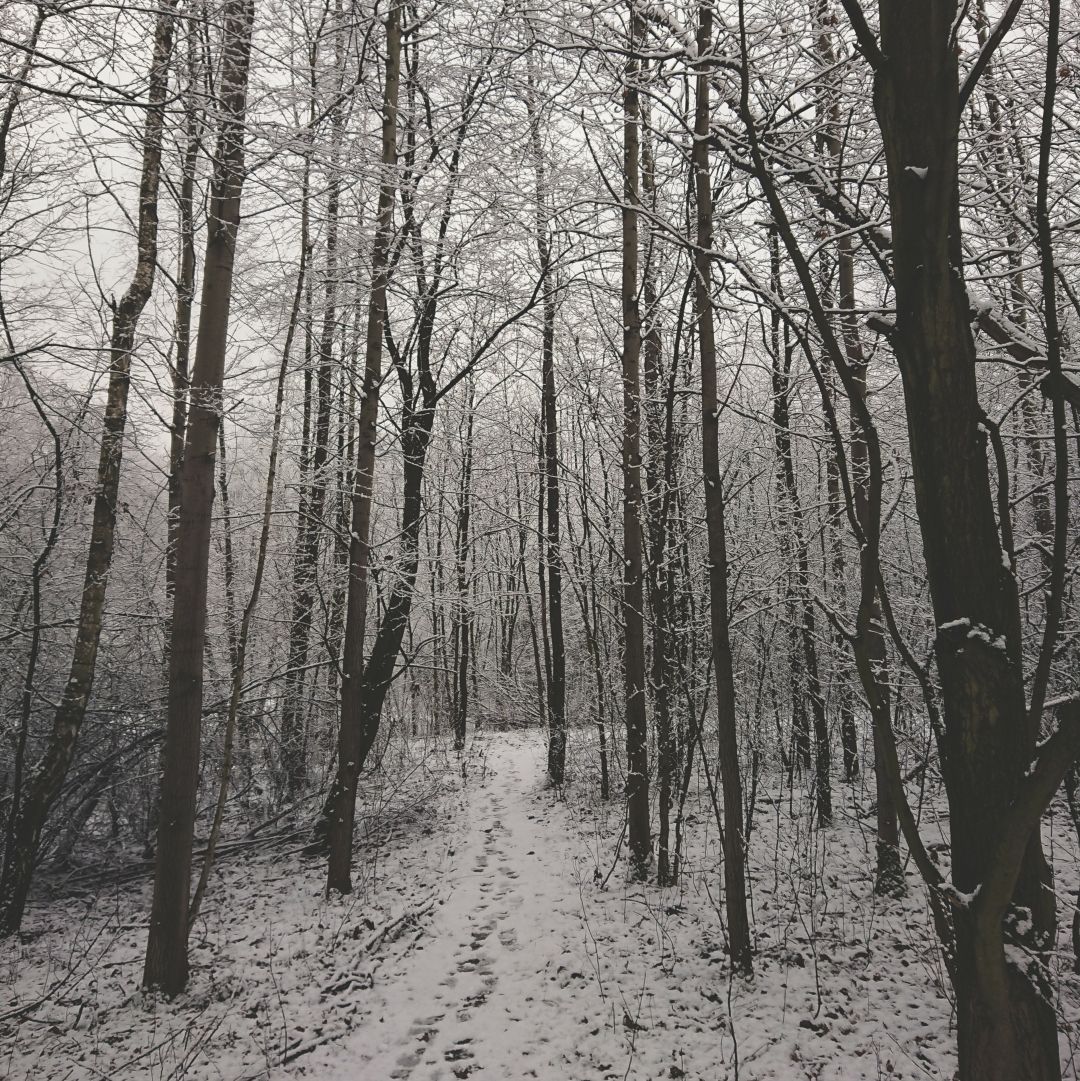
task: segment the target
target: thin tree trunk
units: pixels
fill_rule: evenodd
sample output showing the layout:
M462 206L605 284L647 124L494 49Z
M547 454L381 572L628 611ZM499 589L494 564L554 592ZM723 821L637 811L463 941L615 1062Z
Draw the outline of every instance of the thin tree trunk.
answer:
M386 66L382 118L381 177L371 271L371 288L367 317L363 395L358 423L356 475L352 501L349 579L342 671L341 710L338 743L338 769L331 795L332 808L327 825L329 846L327 891L351 892L351 864L356 785L360 768L363 725L361 691L370 555L370 530L376 459L377 425L382 369L382 337L386 319L389 258L396 188L398 98L401 66L401 5L394 0L386 16Z
M876 589L872 589L866 608L865 628L856 647L856 665L859 651L866 653L862 668L869 681L869 694L874 705L872 713L876 802L876 851L875 890L880 894L899 895L906 889L899 843L900 837L897 800L889 776L889 751L894 739L891 728L892 698L888 675L888 655ZM868 362L863 351L853 310L855 301L853 256L849 238L839 241L839 285L842 337L851 374L850 384L849 421L851 436L851 468L855 513L864 536L880 533L881 482L880 469L872 469L869 460L869 433L863 418L869 417L866 384ZM878 574L878 568L867 562L861 574Z
M650 825L647 720L646 716L642 515L640 358L642 339L638 294L639 260L639 228L640 106L638 85L641 66L637 53L645 31L636 7L631 3L629 52L624 69L623 107L624 113L624 182L622 216L622 285L623 341L622 360L623 409L622 458L623 488L623 596L625 708L627 755L626 787L629 849L632 875L639 878L647 877L652 848Z
M545 157L534 93L532 56L530 52L528 111L536 184L536 205L535 224L538 265L544 280L542 318L542 461L543 489L546 495L545 529L539 539L544 551L542 560L547 589L547 622L550 638L550 658L548 694L548 775L553 784L562 785L565 775L567 730L565 710L566 670L562 606L562 560L560 548L560 500L558 412L554 362L554 345L556 312L554 283L551 276L552 262L549 201Z
M467 413L456 527L455 562L456 582L456 596L453 626L455 673L454 713L453 724L455 750L462 751L465 745L468 717L471 613L470 580L469 568L471 535L473 444L475 388L470 380L465 408Z
M662 397L662 349L656 264L658 252L648 214L641 224L644 258L642 292L645 308L642 347L644 395L643 409L647 450L645 469L645 502L648 540L647 587L652 643L649 671L656 742L658 820L656 878L660 886L672 884L670 814L676 762L672 726L672 698L669 576L667 566L671 470L670 465L674 450L672 432L664 422L672 407L671 394ZM642 108L641 165L642 196L650 216L656 209L655 165L649 122L649 109Z
M542 661L540 641L525 557L528 540L528 531L526 525L524 500L521 489L520 474L515 471L517 517L519 524L519 537L518 564L521 586L526 602L526 610L529 624L535 679L537 691L538 717L541 723L545 723L547 718L546 678Z
M308 221L309 161L305 160L301 192L301 247L296 287L278 373L262 518L253 583L234 641L232 675L226 723L222 765L215 809L199 879L188 912L188 927L194 923L204 898L219 842L229 784L229 776L232 763L234 738L242 705L247 653L252 623L261 592L268 550L280 444L285 388L294 338L299 321L307 270L308 250ZM224 471L224 452L221 465Z
M719 460L719 411L711 287L712 195L708 145L711 115L709 90L712 17L711 0L701 0L696 45L700 60L696 77L696 101L693 154L697 223L695 259L696 299L702 394L702 455L705 492L713 660L716 674L720 769L724 809L723 851L724 855L725 905L733 969L749 974L753 968L753 955L746 904L745 857L741 776L738 757L736 701L728 623L728 592L724 495Z
M180 473L186 432L192 313L196 278L195 216L194 209L196 175L202 129L199 106L197 47L198 42L197 23L190 19L186 27L188 84L185 100L185 146L178 203L180 243L174 337L176 351L173 375L173 394L169 459L167 541L165 571L166 608L169 621L175 593L176 533L179 523L180 491ZM166 651L171 634L171 625L167 620L165 633Z
M174 30L175 0L162 0L156 23L150 72L139 195L136 266L128 288L114 310L110 347L109 385L101 441L91 532L77 631L69 674L43 757L37 764L21 806L11 809L14 817L0 875L0 937L15 932L21 924L42 828L70 767L93 686L108 581L112 561L132 359L139 319L152 291L157 261L158 204L162 142Z
M317 350L315 429L311 461L311 486L300 505L292 583L293 610L291 619L286 684L281 725L281 747L288 800L295 800L302 792L307 780L306 726L304 722L304 686L315 605L319 561L329 476L329 449L332 395L333 351L337 321L338 279L338 241L341 177L339 165L342 119L340 102L331 111L331 146L327 185L325 264L323 287L323 315ZM315 125L315 74L316 46L311 46L311 89L310 124ZM335 37L338 43L337 59L340 65L342 27L335 25ZM340 10L333 15L336 25L340 20Z
M794 556L792 600L798 627L798 645L801 650L806 695L813 721L817 816L820 824L828 825L832 818L830 744L819 670L816 639L816 623L810 590L808 546L804 516L796 479L789 410L791 349L779 334L780 313L774 310L772 341L773 363L773 428L781 493L786 497L790 522L782 525L784 536L790 528L790 547ZM774 228L770 230L771 281L774 294L782 298L778 237ZM800 701L796 709L806 708ZM796 729L797 742L801 733Z

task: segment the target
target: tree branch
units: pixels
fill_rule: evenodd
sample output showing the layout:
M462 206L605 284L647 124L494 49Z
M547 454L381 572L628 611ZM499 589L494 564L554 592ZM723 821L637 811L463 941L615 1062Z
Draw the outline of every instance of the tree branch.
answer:
M959 106L962 113L979 79L989 64L998 46L1012 25L1024 0L1012 0L985 42L974 64L964 79L959 92Z

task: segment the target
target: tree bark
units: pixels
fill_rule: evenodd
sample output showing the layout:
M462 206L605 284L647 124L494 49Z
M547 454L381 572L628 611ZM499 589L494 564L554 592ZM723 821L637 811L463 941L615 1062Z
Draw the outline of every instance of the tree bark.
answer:
M656 213L657 191L648 107L643 109L641 144L641 190L648 214L642 224L644 262L641 293L645 304L642 347L644 396L643 410L647 450L645 469L645 504L647 525L647 591L652 641L649 669L656 743L657 799L657 883L662 886L673 884L670 827L670 815L676 764L672 725L671 618L671 585L668 559L671 495L673 485L674 435L670 419L673 407L674 381L663 382L663 348L657 280L658 248L648 215Z
M361 687L370 559L370 529L376 458L377 424L382 373L382 338L386 319L389 258L396 188L398 97L401 65L401 5L394 0L386 17L386 63L383 102L381 160L382 170L371 269L371 287L367 317L363 392L357 434L357 459L352 504L348 589L342 671L341 709L338 742L338 775L332 793L333 806L328 823L329 856L327 890L346 893L351 891L351 864L356 782L361 764L360 747L363 719L361 715Z
M797 647L802 653L801 670L805 677L805 691L813 721L815 780L815 798L819 823L827 826L832 818L830 745L824 699L819 671L816 637L816 623L810 590L808 546L804 516L797 483L790 425L790 375L791 349L780 333L780 313L775 309L772 321L772 345L773 427L780 493L788 505L790 525L782 525L785 546L794 563L791 569L790 607L797 622ZM778 238L774 227L770 232L771 278L774 296L782 297ZM800 752L809 755L809 733L796 724L796 746ZM801 701L796 704L796 716L805 718L805 704ZM801 695L804 686L793 680L793 689Z
M139 194L136 266L128 288L114 309L110 346L109 381L94 499L94 511L75 643L69 674L42 759L37 763L22 804L14 810L0 877L0 936L13 934L21 924L42 828L70 767L93 686L114 542L132 359L138 322L153 289L157 261L158 207L162 142L174 32L175 1L162 0L156 22L150 73Z
M343 126L340 101L331 110L331 144L327 183L325 261L323 280L323 313L317 348L315 427L311 459L311 484L299 507L292 587L293 607L290 626L286 682L281 724L281 748L288 799L295 800L303 790L307 777L307 746L304 718L304 686L316 597L319 560L330 469L329 458L333 366L339 284L338 245L341 175L339 160ZM311 96L309 124L314 126L316 109L314 64L318 51L312 46ZM336 61L342 64L340 11L335 11L333 36L338 43Z
M468 720L471 612L470 581L469 567L471 532L474 411L474 384L470 381L465 407L467 412L456 528L455 560L456 586L453 626L455 672L453 729L455 750L461 751L465 747Z
M214 160L199 326L191 385L188 429L181 475L181 505L176 554L176 590L169 661L169 687L153 897L143 983L173 996L185 988L188 976L188 921L192 850L199 764L210 542L217 435L220 423L234 261L244 174L244 139L254 0L226 0L223 15L223 50L219 83L219 128Z
M639 259L639 230L640 106L638 85L641 65L637 53L645 30L636 6L631 3L629 52L624 69L623 107L624 113L624 182L622 216L622 283L623 344L622 355L623 413L622 456L623 490L623 572L624 676L627 759L626 779L628 839L632 875L647 878L651 852L648 753L645 682L644 605L644 578L642 528L640 353L642 338L638 293Z
M277 377L274 411L259 538L251 592L234 638L232 653L232 673L227 711L222 765L215 809L198 882L188 912L188 927L195 921L207 888L215 857L223 820L233 756L234 737L241 714L247 655L251 626L260 597L267 559L279 455L285 388L307 274L308 232L309 162L305 161L301 192L301 248L294 297ZM222 451L222 469L224 481L224 451ZM223 501L226 487L222 482Z
M1026 722L1018 593L1015 579L1001 558L975 375L975 355L963 269L957 164L960 109L957 54L952 41L956 3L927 0L880 0L881 49L871 51L875 64L875 108L883 138L888 172L897 312L894 346L904 385L917 507L937 632L935 648L944 705L946 783L950 807L953 882L958 892L973 893L998 871L999 844L1016 821L1013 810L1034 753L1035 734ZM981 894L956 920L956 989L960 1077L966 1081L1055 1081L1060 1075L1053 1001L1036 973L1024 972L1007 962L1002 918ZM1052 943L1056 919L1036 818L1010 892L1013 905L1030 910L1029 944L1038 949Z
M711 291L712 194L708 144L711 118L710 100L712 0L701 0L697 36L698 68L696 78L695 120L692 165L694 171L697 233L695 250L696 306L700 357L702 405L702 454L705 495L713 660L716 674L719 754L724 816L722 845L724 856L725 902L732 966L747 975L753 971L753 955L746 904L745 859L741 773L738 759L736 702L728 621L728 592L724 495L719 460L719 409L717 393L717 372Z
M178 202L180 251L178 264L176 310L174 327L175 357L173 377L173 394L169 460L167 540L165 578L166 609L171 621L171 610L175 594L176 531L179 523L180 491L180 474L186 430L192 317L196 280L195 213L195 184L202 130L197 82L200 71L197 55L197 28L193 21L186 26L188 85L185 100L185 145ZM167 619L165 630L166 652L171 636L171 625Z
M559 434L554 352L556 307L554 283L551 278L552 262L549 200L546 163L537 108L534 98L534 75L530 53L528 109L536 185L535 229L538 266L544 280L542 314L541 356L542 436L542 469L546 502L545 528L540 539L544 552L542 561L546 587L547 622L550 639L550 660L547 695L548 723L548 775L553 784L562 785L565 775L567 730L565 709L566 669L562 606L562 560L560 546L560 519Z

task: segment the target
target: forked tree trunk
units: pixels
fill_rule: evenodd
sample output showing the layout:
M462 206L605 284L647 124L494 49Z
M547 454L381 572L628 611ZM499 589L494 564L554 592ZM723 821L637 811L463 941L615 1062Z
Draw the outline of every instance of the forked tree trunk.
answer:
M916 499L937 633L936 654L944 707L946 784L950 808L953 883L959 892L978 895L956 918L956 991L960 1078L967 1081L1055 1081L1060 1075L1053 999L1033 966L1018 968L1006 959L1003 917L1008 904L1029 910L1030 934L1015 934L1037 950L1052 942L1057 921L1036 817L1025 834L1018 828L1014 802L1032 786L1026 775L1039 731L1026 720L1017 583L1001 556L975 378L975 351L964 279L958 179L958 62L953 40L957 4L927 0L880 0L881 49L868 49L875 62L875 107L883 138L888 175L897 312L894 345L904 385ZM1002 883L1002 866L1016 859Z
M745 856L741 775L738 757L736 700L728 622L728 593L724 496L719 461L719 409L717 391L717 370L711 292L712 194L708 144L711 117L709 85L712 69L710 62L712 15L711 0L701 0L696 44L700 59L696 79L695 119L692 164L694 172L696 212L696 308L699 342L702 403L702 447L708 551L712 646L716 679L720 769L723 794L724 829L722 842L724 857L725 907L733 969L749 974L753 970L753 955L746 904Z
M69 674L43 756L37 764L20 805L14 809L0 877L0 937L16 932L21 924L43 825L70 767L93 687L107 587L112 563L132 358L139 319L152 291L157 261L158 205L162 141L174 32L175 0L162 0L156 23L150 72L139 195L136 266L130 284L114 310L110 347L109 380L94 500L94 508L78 625Z
M370 558L370 530L376 457L377 426L382 369L382 341L387 308L388 266L396 188L397 124L401 58L401 5L393 0L386 19L386 66L383 105L381 159L382 172L371 266L371 287L367 317L363 395L358 423L356 472L352 501L349 577L342 669L341 711L338 740L338 772L330 797L331 810L327 821L329 852L327 890L348 893L351 889L351 863L356 784L359 773L363 720L361 714L361 678L364 667L364 644Z
M143 984L174 996L185 988L188 976L188 924L192 850L199 766L208 578L216 448L221 412L230 305L244 171L244 139L252 26L254 17L254 0L226 0L222 16L223 40L218 107L220 117L213 172L199 326L190 394L190 411L181 479L181 503L176 552L176 589L169 660L169 685L153 898Z
M632 875L639 878L647 877L652 847L650 829L648 750L645 683L644 602L644 573L642 527L641 403L640 360L642 337L638 293L639 261L639 228L640 108L638 84L641 65L637 55L645 31L636 7L631 2L629 54L624 69L623 107L624 113L624 182L622 216L622 284L623 344L622 355L623 415L622 454L623 492L623 573L624 673L627 758L626 780L628 839Z

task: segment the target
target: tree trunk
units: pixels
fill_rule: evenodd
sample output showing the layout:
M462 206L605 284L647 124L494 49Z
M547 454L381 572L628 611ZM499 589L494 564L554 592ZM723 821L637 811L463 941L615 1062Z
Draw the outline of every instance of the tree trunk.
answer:
M195 185L202 129L197 82L200 70L197 58L197 29L193 22L186 27L188 84L185 102L185 145L178 202L180 245L174 330L175 355L169 461L167 542L165 583L166 605L169 621L175 593L175 554L180 502L180 475L187 420L187 401L190 361L191 325L196 281L195 212ZM171 625L167 620L165 629L166 653L171 635Z
M21 924L42 828L70 767L93 687L107 588L113 552L132 356L139 319L153 289L157 259L158 203L162 141L174 31L175 1L163 0L156 23L150 73L139 194L136 267L129 286L114 310L110 347L109 382L101 442L91 531L77 631L69 674L43 757L37 764L21 805L12 809L13 818L0 875L0 937L16 932Z
M888 755L894 739L891 729L892 697L888 674L888 655L876 589L868 588L869 600L864 606L863 632L855 647L856 655L864 653L861 669L866 675L864 686L871 701L876 795L876 850L875 889L878 894L897 896L906 890L901 854L897 802L888 775ZM853 256L848 236L839 239L839 298L843 344L851 373L849 410L851 474L855 514L864 536L880 534L881 483L880 468L871 469L869 435L864 418L869 417L866 389L867 364L853 311L855 302ZM879 574L878 560L863 552L860 572L863 576Z
M223 820L233 756L234 738L241 715L244 682L251 627L260 596L268 551L279 453L286 379L306 281L308 249L309 162L305 161L301 192L301 247L294 298L278 371L270 446L259 540L251 592L234 638L230 695L227 709L223 756L217 799L199 878L188 912L189 928L197 917L212 871ZM224 452L222 448L222 483L223 503L225 493ZM241 754L245 751L242 739Z
M302 793L307 777L307 752L304 716L304 686L318 582L318 568L330 469L329 462L334 341L337 325L338 277L338 241L341 177L339 161L342 132L341 103L331 110L331 144L327 186L325 258L322 324L317 345L316 408L310 489L300 502L292 585L293 608L291 617L285 691L281 724L281 748L288 799L295 800ZM342 63L340 13L336 11L334 37L339 42L336 60ZM309 122L314 126L316 110L314 95L315 71L311 71L312 93ZM312 64L317 56L313 47Z
M816 637L816 623L810 589L808 544L804 516L797 483L790 420L790 369L792 348L781 334L779 310L774 310L772 318L772 343L773 430L777 459L777 473L781 498L787 503L790 522L781 524L782 541L791 562L790 606L797 623L797 647L802 653L800 668L805 677L805 692L813 722L815 778L815 797L819 824L831 823L832 813L830 765L831 761L825 706L819 671ZM778 299L783 296L780 268L779 245L776 229L770 230L771 282L773 293ZM801 756L809 753L809 735L805 720L795 726L796 744ZM795 703L795 716L805 718L805 702ZM793 680L793 690L801 695L804 686Z
M223 50L219 83L219 128L214 160L199 326L190 396L190 412L181 479L181 508L176 551L176 599L173 612L166 736L164 748L154 888L143 983L173 996L185 988L188 976L188 918L192 847L198 782L210 541L217 434L221 416L224 373L234 263L244 171L244 137L252 25L254 16L253 0L226 0L223 16Z
M474 425L474 384L470 381L465 407L467 412L457 518L455 552L456 596L453 626L455 671L453 728L455 750L461 751L465 747L468 713L471 615L470 578L469 571L472 498L473 433Z
M692 164L694 172L696 211L696 304L701 372L703 456L713 659L716 673L720 771L723 794L724 828L722 842L724 857L725 905L733 969L748 974L752 972L753 956L746 902L742 790L737 741L737 713L728 620L728 593L724 496L719 461L719 412L711 287L712 195L708 145L711 115L709 89L711 63L705 58L698 63ZM711 50L712 9L710 0L701 0L697 36L698 57L707 58Z
M550 638L550 660L547 696L548 720L548 774L552 784L561 785L564 781L567 737L565 707L566 672L562 606L562 560L560 548L560 526L559 430L554 362L554 344L556 311L554 282L551 277L552 264L549 199L545 158L534 95L532 57L530 52L528 111L536 182L536 243L539 269L544 278L542 317L542 470L546 500L545 530L541 534L543 572L546 579L547 622Z
M668 381L666 394L663 382L662 343L656 264L658 250L648 215L642 224L644 259L642 294L645 304L642 347L644 394L643 409L647 450L645 470L645 501L648 543L647 560L647 588L652 644L649 667L656 741L656 755L658 818L656 877L659 885L673 885L670 827L670 814L676 762L672 726L671 621L670 582L667 553L670 530L670 508L673 477L674 439L670 423L666 423L673 407L674 382ZM642 110L641 164L641 192L649 214L656 212L656 180L648 107Z
M622 358L623 406L622 462L623 484L623 581L624 667L627 761L626 779L628 839L632 875L639 878L647 877L651 853L645 671L641 461L641 389L640 385L641 321L637 296L639 261L638 222L639 215L640 113L639 93L640 63L636 52L644 35L643 22L631 3L629 54L624 67L624 184L622 214L622 282L623 343Z
M363 395L358 423L356 472L352 500L349 577L342 670L341 710L338 741L338 775L332 791L333 806L328 823L329 858L327 890L348 893L351 889L351 864L356 782L360 769L359 738L362 730L361 687L370 559L370 529L376 458L377 425L382 368L382 341L387 308L388 259L392 232L396 185L398 99L401 61L401 6L393 1L386 18L386 66L382 117L381 176L371 273L371 288L367 317Z
M957 4L880 0L881 50L875 56L875 107L883 138L888 172L897 312L894 345L903 381L918 512L937 633L935 648L944 705L946 783L950 807L953 883L959 892L981 894L956 920L956 989L960 1077L965 1081L1055 1081L1060 1075L1053 1001L1037 975L1019 970L1006 960L1004 927L987 882L1000 872L999 848L1014 826L1013 808L1034 753L1035 733L1026 721L1017 584L1001 557L975 379L975 351L964 279L957 175L959 106L957 53L952 40ZM1031 943L1037 950L1053 942L1056 919L1036 818L1010 890L1012 904L1030 909Z

